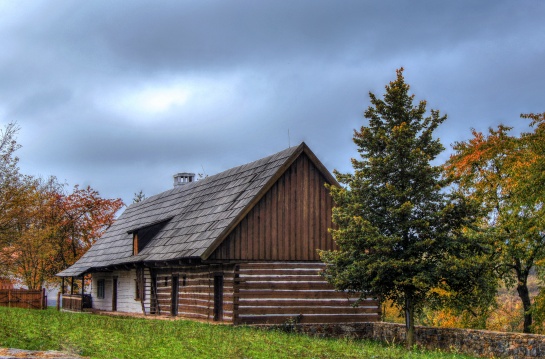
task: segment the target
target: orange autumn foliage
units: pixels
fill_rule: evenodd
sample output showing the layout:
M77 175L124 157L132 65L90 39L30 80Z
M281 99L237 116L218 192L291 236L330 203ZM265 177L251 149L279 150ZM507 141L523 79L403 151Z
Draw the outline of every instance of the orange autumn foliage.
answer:
M74 187L71 193L63 193L64 186L57 183L56 179L52 178L45 182L37 182L33 191L27 193L24 209L16 219L8 245L1 249L0 257L12 276L18 279L20 283L32 289L39 289L46 283L56 281L55 274L72 264L92 245L113 222L115 214L123 204L120 199L102 199L98 192L89 187L81 190L78 185Z
M476 233L492 238L494 248L490 260L494 265L498 275L508 287L516 286L524 309L524 332L532 332L532 302L527 285L528 277L538 262L545 259L545 208L544 204L545 192L543 184L545 180L545 113L524 115L520 117L531 119L535 131L515 136L510 134L511 128L501 125L485 134L472 130L472 139L462 142L456 142L453 147L455 151L445 166L446 173L456 184L465 197L480 203L482 212L480 227Z
M99 238L106 228L112 224L116 213L124 203L119 199L103 199L98 192L89 187L85 188L74 187L71 192L66 193L64 184L59 184L54 176L45 181L20 173L15 153L21 146L15 141L19 127L12 123L0 129L0 276L12 278L32 289L38 289L48 282L56 281L55 274L72 264Z

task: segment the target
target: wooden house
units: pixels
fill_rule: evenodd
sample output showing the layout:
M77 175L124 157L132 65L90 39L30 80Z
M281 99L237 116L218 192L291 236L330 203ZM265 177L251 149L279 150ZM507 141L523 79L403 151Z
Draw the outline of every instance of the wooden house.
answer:
M352 306L357 296L335 291L319 274L322 267L317 251L335 249L330 235L332 202L324 183L338 185L334 178L306 145L302 144L270 156L194 182L193 174L183 173L175 176L175 188L128 207L119 218L79 261L58 275L64 277L80 278L92 273L92 307L99 310L180 316L209 321L219 321L237 324L279 324L287 322L314 323L332 323L377 321L380 316L379 303L371 299L365 300L357 307Z

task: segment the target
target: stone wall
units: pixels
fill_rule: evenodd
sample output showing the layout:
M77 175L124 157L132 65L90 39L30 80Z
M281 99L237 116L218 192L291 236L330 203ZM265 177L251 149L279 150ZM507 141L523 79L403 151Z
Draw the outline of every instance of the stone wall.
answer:
M420 327L415 327L416 335L416 341L418 345L432 350L437 349L460 352L472 355L488 358L496 357L501 358L532 359L537 358L545 358L545 335L537 335L517 333L508 333L466 329L448 328ZM282 326L282 330L301 332L313 335L327 337L349 337L353 338L378 340L388 343L400 344L404 342L405 336L405 325L391 323L377 322L375 323L333 324L316 325L308 324L295 324Z

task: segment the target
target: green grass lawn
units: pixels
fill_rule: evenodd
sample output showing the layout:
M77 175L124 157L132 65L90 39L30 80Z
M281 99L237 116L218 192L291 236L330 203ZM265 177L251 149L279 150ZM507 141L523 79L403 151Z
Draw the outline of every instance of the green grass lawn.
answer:
M304 335L244 327L233 327L221 325L212 325L183 320L172 321L100 316L91 314L58 312L53 309L43 311L0 307L0 347L5 347L34 350L60 350L94 358L369 358L454 359L471 358L460 354L420 351L421 350L408 351L398 346L380 344L368 341L313 338Z

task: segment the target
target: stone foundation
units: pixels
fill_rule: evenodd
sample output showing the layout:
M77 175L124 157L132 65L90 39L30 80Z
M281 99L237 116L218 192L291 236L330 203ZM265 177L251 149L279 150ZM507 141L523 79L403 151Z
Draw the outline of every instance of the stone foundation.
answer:
M447 351L455 351L477 356L488 358L494 357L524 359L545 358L545 335L537 335L517 333L510 333L452 328L445 328L423 327L417 326L415 330L417 345L432 350L439 349ZM322 337L345 337L377 340L389 343L402 344L405 339L405 327L401 324L377 322L373 323L335 324L314 325L310 324L293 324L274 327L282 330L300 332Z

